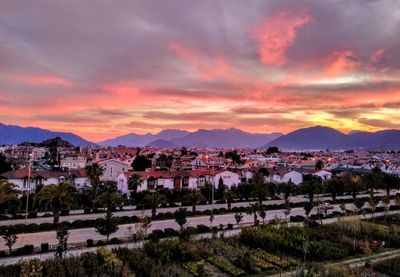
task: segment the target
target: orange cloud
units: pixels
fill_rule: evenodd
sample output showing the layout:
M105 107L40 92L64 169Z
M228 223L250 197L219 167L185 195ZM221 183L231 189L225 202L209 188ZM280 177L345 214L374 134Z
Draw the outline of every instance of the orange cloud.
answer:
M298 14L296 14L289 12L281 12L272 18L268 20L261 26L255 29L252 34L255 39L259 44L259 48L258 51L262 62L266 64L278 65L282 65L287 62L286 51L292 45L296 38L296 30L301 27L310 22L313 18L307 12L303 11Z
M7 77L11 80L22 82L26 84L35 86L50 85L54 85L67 86L71 84L70 81L64 78L58 76L52 75L10 75Z
M188 63L198 71L200 77L206 80L210 80L228 76L231 72L231 67L228 61L226 61L224 57L219 57L212 59L208 59L204 57L194 51L189 49L185 47L179 43L174 42L169 44L168 47L171 50L179 57Z
M357 67L357 61L356 61L354 52L349 50L344 50L346 51L338 51L334 52L329 56L327 60L327 64L324 69L324 73L325 77L336 77L352 71Z

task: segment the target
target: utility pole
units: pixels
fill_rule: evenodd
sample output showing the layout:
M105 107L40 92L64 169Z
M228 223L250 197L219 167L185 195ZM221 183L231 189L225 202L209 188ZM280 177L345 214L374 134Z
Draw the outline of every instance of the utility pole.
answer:
M26 205L25 218L25 225L27 225L28 214L29 204L29 200L31 185L31 176L32 158L32 154L28 154L29 156L28 173L27 188L28 186L27 193Z

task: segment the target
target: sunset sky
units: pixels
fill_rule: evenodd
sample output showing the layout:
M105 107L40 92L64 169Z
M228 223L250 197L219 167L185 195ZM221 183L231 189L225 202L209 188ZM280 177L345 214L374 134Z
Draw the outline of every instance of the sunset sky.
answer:
M320 124L344 131L359 130L400 129L400 1L343 1L302 1L184 0L176 1L88 0L45 0L30 1L0 0L0 123L39 127L60 131L71 131L93 141L97 141L132 132L139 133L156 132L170 127L189 130L233 127L252 132L288 132L298 128Z

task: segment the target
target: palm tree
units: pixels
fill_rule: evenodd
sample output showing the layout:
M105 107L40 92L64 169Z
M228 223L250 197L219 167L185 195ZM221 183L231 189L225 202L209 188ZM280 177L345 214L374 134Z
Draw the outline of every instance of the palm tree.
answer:
M344 186L344 190L351 193L354 201L356 200L357 193L362 189L362 187L358 179L350 173L345 173L345 174L341 176Z
M257 214L260 209L260 207L259 203L250 203L249 208L248 206L247 214L253 214L254 218L254 226L255 226L259 225L257 223Z
M390 174L384 173L383 176L383 182L384 186L383 186L386 191L387 197L390 197L390 190L392 189L399 188L400 184L400 179L398 175L394 174Z
M14 184L5 180L0 180L0 207L1 209L9 207L11 202L20 202L18 196L20 192L21 191L17 190L17 186Z
M294 194L296 190L296 186L295 185L293 182L289 181L290 182L284 183L279 184L278 189L279 193L282 193L284 197L285 203L288 202L290 196Z
M371 200L374 196L374 190L377 188L382 186L383 180L383 175L381 170L377 167L376 167L370 172L365 174L362 178L362 183L368 188Z
M145 195L144 199L142 200L142 204L146 206L151 208L151 211L152 217L155 217L157 213L157 209L161 204L166 203L166 197L162 194L160 194L160 193L156 191Z
M196 204L197 206L200 202L205 200L205 198L201 192L196 191L192 190L184 195L182 200L184 201L182 202L189 204L191 207L192 205L192 213L195 214L196 212Z
M307 174L305 178L306 180L302 183L301 183L299 187L302 193L308 195L310 204L313 205L314 199L315 194L321 193L322 191L322 184L320 178L317 178L313 176L307 176Z
M337 195L342 194L344 189L344 183L342 179L338 178L333 178L331 179L326 181L325 186L326 184L326 191L331 194L332 200L335 204Z
M135 173L129 177L128 182L128 189L133 191L136 192L137 192L138 187L140 187L141 186L143 181L140 178L142 177L139 174Z
M59 221L60 213L61 209L65 208L69 209L75 205L76 191L74 187L68 182L63 182L63 183L44 186L34 197L34 206L43 206L46 208L51 209L53 213L54 219L53 223L58 225Z
M267 187L266 186L265 182L265 178L263 174L261 173L255 173L252 180L253 184L252 186L253 188L252 193L251 193L253 197L256 197L258 201L258 203L261 207L263 201L268 195Z
M104 172L104 168L102 167L97 163L92 163L94 164L88 164L86 167L86 173L89 178L90 178L91 184L94 190L95 195L97 195L97 190L98 186L100 183L100 177L102 176Z
M224 191L224 200L226 201L227 205L228 212L229 211L231 211L231 205L235 198L236 198L236 194L232 191L231 190L228 190Z

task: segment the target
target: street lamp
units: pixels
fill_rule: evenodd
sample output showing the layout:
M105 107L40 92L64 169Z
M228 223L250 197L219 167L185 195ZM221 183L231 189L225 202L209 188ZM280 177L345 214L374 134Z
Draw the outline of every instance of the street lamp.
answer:
M212 203L212 215L214 212L214 192L215 182L214 178L215 180L214 172L214 168L213 166L211 167L212 171L212 189L211 194L212 194L211 198L212 202L211 205ZM209 157L207 154L205 157L206 158L208 165L209 163Z
M28 180L27 184L28 186L26 203L25 220L25 225L27 225L28 212L29 204L29 199L31 184L31 175L32 157L34 155L30 154L29 155L28 173Z

